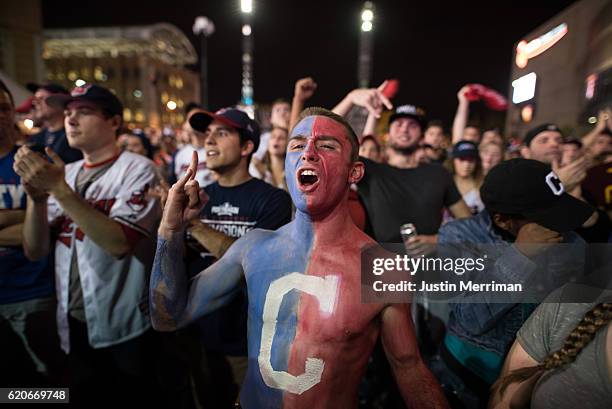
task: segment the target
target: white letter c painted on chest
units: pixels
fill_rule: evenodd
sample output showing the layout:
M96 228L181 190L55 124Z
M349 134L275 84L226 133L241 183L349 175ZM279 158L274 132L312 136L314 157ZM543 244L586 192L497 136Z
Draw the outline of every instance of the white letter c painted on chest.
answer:
M305 372L297 376L292 375L287 372L273 370L271 362L271 349L276 327L278 315L283 298L286 294L295 289L310 294L318 299L320 311L329 314L333 311L336 298L336 293L338 282L338 277L334 276L319 277L306 275L294 272L280 278L271 283L267 292L263 312L263 323L259 356L258 361L261 374L264 381L269 387L280 389L296 394L301 394L320 382L325 363L321 358L307 357L305 365Z

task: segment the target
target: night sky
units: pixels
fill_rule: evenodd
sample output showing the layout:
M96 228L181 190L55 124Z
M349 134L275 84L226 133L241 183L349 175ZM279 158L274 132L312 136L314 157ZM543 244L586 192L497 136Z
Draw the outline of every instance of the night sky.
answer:
M461 6L429 1L424 6L415 1L375 1L373 86L388 78L397 78L402 83L394 104L411 103L425 107L429 118L441 119L450 127L456 106L456 93L463 84L473 82L485 84L507 95L513 44L573 2L560 0L536 5L531 1L491 1L477 5ZM253 31L255 43L254 74L255 102L268 103L279 97L291 98L295 79L311 75L320 86L309 104L331 107L351 89L357 86L357 59L361 1L254 0ZM108 0L96 3L68 0L46 0L42 2L44 28L138 25L169 21L184 31L198 50L198 41L190 30L197 15L207 16L215 22L216 32L209 39L209 96L211 109L235 104L240 98L241 76L241 17L239 0L207 1L171 0L163 7L151 1L122 1ZM502 125L502 117L493 115L492 120ZM475 112L486 112L483 108L476 107Z

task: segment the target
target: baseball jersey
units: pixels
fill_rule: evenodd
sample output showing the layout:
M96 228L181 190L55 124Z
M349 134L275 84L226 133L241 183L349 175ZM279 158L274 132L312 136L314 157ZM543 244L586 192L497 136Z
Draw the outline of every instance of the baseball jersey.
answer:
M56 288L58 301L58 328L62 349L68 353L70 349L68 319L70 269L73 252L77 252L79 276L81 284L90 346L97 348L110 346L132 339L150 328L147 284L154 252L155 229L161 217L161 208L158 200L149 198L146 192L158 183L153 163L145 157L129 152L122 152L104 174L91 183L84 193L84 199L96 209L122 225L129 238L136 234L142 236L131 253L119 259L112 256L87 236L71 219L52 196L48 203L48 216L50 224L60 230L55 245ZM85 164L83 160L66 165L65 181L74 189L78 173ZM104 162L94 166L104 166Z
M54 290L53 279L52 258L48 257L36 262L29 261L26 257L21 246L0 246L0 304L14 303L38 298L51 296ZM8 154L0 158L0 212L17 209L26 210L26 194L21 184L20 177L13 170L14 157L18 147L16 145Z
M192 153L195 149L198 154L198 164L196 178L201 188L207 186L214 182L215 180L211 171L206 166L206 152L204 148L195 148L190 143L179 150L174 157L173 168L174 175L176 180L180 179L186 172L191 163Z

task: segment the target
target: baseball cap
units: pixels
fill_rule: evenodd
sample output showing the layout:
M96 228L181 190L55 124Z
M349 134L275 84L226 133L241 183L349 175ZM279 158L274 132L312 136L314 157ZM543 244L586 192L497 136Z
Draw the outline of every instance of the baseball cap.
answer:
M34 93L40 89L44 89L51 93L56 94L60 94L69 95L69 91L61 85L54 83L39 84L31 82L26 84L26 88L31 92Z
M116 115L123 116L123 106L117 97L108 89L98 85L88 83L79 87L74 88L69 95L55 95L49 96L46 100L47 104L58 106L64 108L71 102L78 101L90 102L107 111L112 115Z
M533 139L542 132L549 131L554 131L558 132L563 135L561 131L555 124L550 123L546 123L540 125L533 128L528 131L523 139L523 144L528 147Z
M453 158L471 158L475 159L479 158L479 154L478 147L474 142L468 141L460 141L453 146L452 155Z
M548 165L535 160L517 158L503 162L491 169L485 178L480 191L481 198L488 212L492 212L513 215L520 215L528 220L560 233L571 231L579 227L592 215L594 208L582 201L577 199L565 192L561 181Z
M399 118L404 117L415 119L420 125L423 130L426 125L425 111L421 108L414 105L401 105L396 107L395 111L391 115L389 119L389 125L394 121Z
M572 144L578 147L578 148L582 148L583 146L582 142L579 139L575 138L568 138L562 143L565 144Z
M217 120L235 129L246 139L254 142L254 151L256 151L260 142L260 129L258 123L250 118L245 112L238 109L229 107L218 110L214 113L202 110L197 110L193 112L188 119L191 126L194 130L204 133L212 121Z

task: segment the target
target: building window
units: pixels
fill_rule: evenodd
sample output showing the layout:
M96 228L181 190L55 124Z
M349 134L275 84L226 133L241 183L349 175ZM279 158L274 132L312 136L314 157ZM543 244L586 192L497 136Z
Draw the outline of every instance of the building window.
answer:
M124 108L123 113L123 117L124 121L129 122L133 121L132 120L132 113L130 109L128 108Z
M141 123L145 121L145 117L143 111L139 109L140 110L136 110L134 117L135 121Z
M76 70L70 70L67 76L69 80L74 82L75 81L78 79L78 74Z
M94 74L94 79L97 81L105 81L107 78L106 74L104 72L102 67L100 66L96 66L94 69L93 76Z

